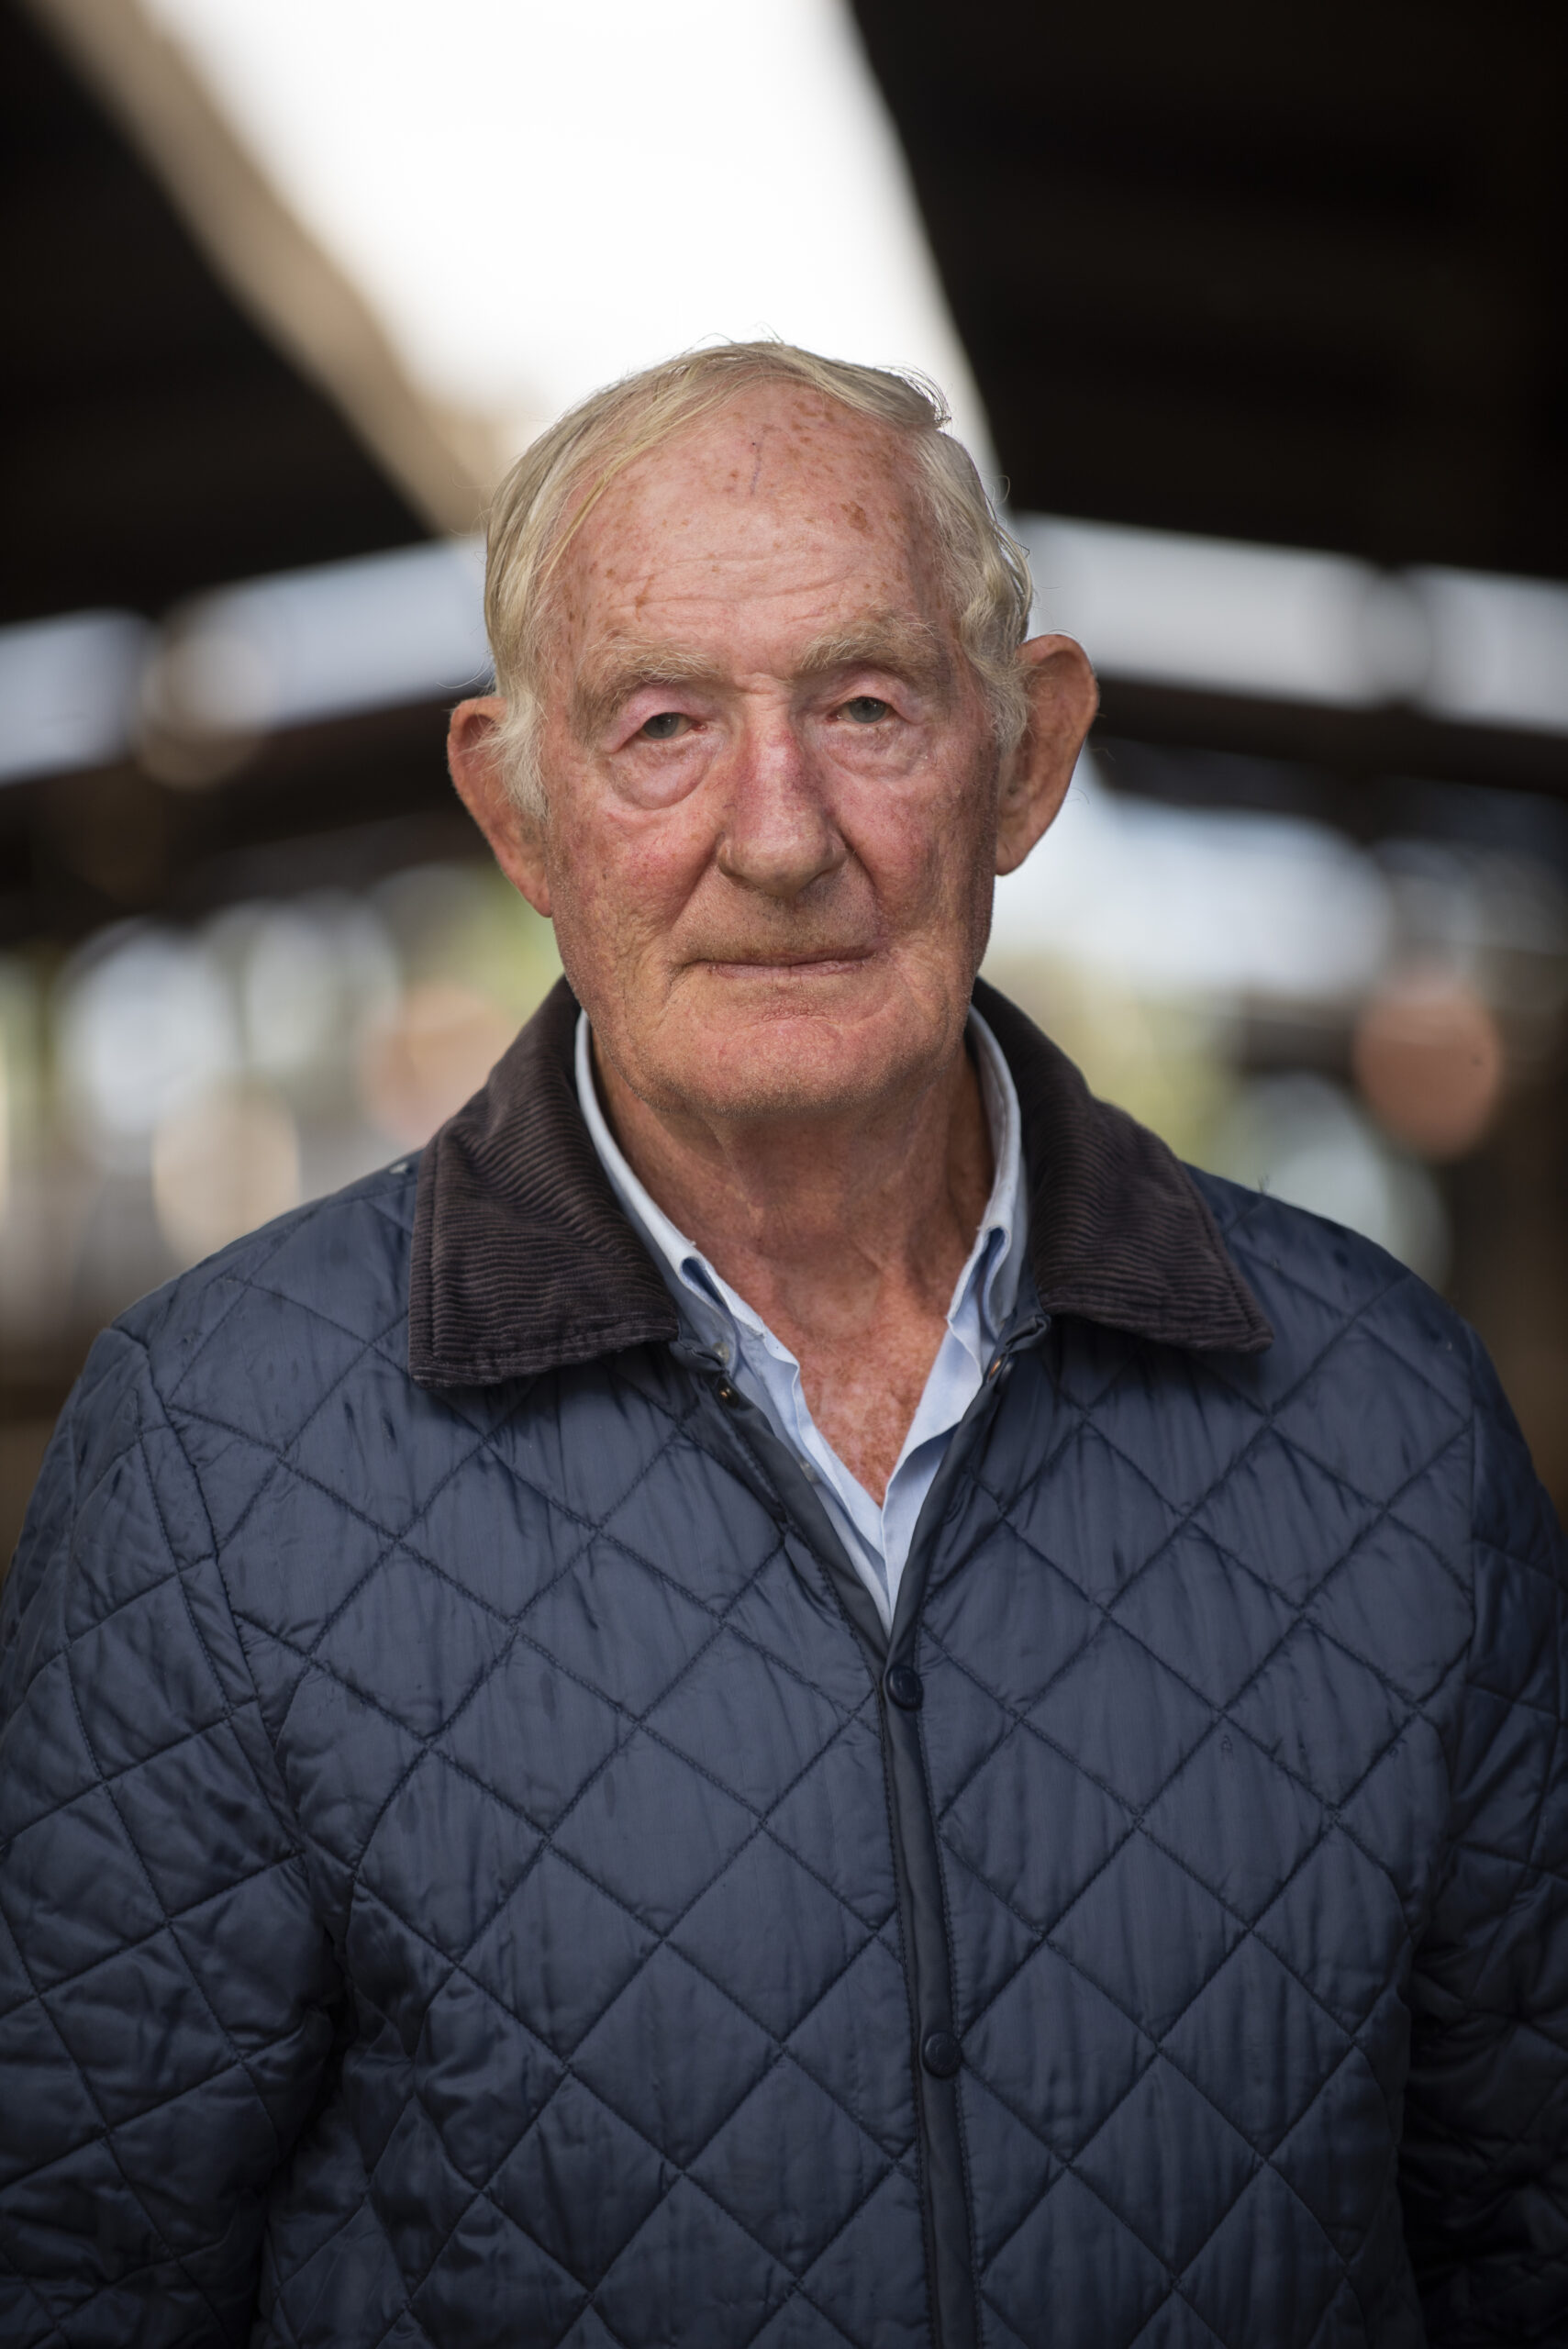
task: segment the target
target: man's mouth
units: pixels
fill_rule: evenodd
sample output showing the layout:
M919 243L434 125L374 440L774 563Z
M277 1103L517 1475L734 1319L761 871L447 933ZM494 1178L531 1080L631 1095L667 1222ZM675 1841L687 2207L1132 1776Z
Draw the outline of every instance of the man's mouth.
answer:
M720 977L805 977L847 974L870 958L872 949L861 947L827 947L814 950L706 955L698 959L698 966Z

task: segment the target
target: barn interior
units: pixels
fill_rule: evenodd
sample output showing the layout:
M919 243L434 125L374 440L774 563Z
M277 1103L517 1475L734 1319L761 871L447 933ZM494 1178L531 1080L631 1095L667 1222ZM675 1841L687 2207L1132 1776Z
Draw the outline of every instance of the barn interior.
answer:
M1383 0L1266 16L1216 0L1177 14L1135 0L1077 12L985 0L959 17L926 0L859 0L840 28L891 131L1013 526L1032 555L1040 623L1081 632L1102 676L1102 711L1079 786L1026 887L1000 892L990 967L1117 1097L1190 1156L1365 1230L1449 1295L1486 1339L1559 1508L1568 1505L1568 17L1520 0L1482 10ZM418 382L374 301L280 190L193 49L134 0L6 0L0 10L1 218L12 327L0 357L6 529L0 555L0 1531L8 1549L52 1423L96 1330L136 1295L257 1222L417 1145L470 1091L557 971L550 934L501 885L447 783L441 745L450 700L485 674L475 540L499 445ZM854 221L834 263L854 286Z

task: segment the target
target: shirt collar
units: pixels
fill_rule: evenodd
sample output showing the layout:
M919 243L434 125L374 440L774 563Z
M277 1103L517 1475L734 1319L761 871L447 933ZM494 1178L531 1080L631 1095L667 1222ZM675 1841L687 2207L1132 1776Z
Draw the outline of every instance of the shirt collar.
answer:
M972 1007L967 1030L973 1045L992 1145L995 1172L991 1193L960 1288L973 1277L978 1279L983 1325L988 1341L999 1336L1012 1315L1028 1243L1028 1204L1023 1159L1021 1114L1017 1091L1006 1059L987 1021Z
M550 992L476 1095L429 1140L419 1162L409 1247L407 1365L414 1381L434 1391L487 1387L674 1340L681 1327L669 1284L617 1198L587 1130L574 1084L573 1046L579 1007L564 978ZM1150 1345L1207 1354L1254 1355L1273 1343L1273 1331L1198 1182L1157 1137L1090 1093L1081 1074L1015 1005L977 979L974 998L1001 1048L1018 1096L1028 1213L1027 1268L1042 1315L1121 1331Z
M948 1319L953 1323L973 1299L985 1342L999 1336L1013 1310L1028 1239L1019 1103L1011 1073L989 1024L972 1008L968 1023L992 1144L995 1171L992 1189L972 1249L956 1286ZM723 1336L723 1321L729 1319L757 1337L767 1335L756 1312L723 1280L691 1240L661 1209L625 1159L603 1112L593 1071L591 1027L584 1010L576 1022L574 1065L578 1103L596 1154L622 1208L671 1282L679 1301L706 1339Z

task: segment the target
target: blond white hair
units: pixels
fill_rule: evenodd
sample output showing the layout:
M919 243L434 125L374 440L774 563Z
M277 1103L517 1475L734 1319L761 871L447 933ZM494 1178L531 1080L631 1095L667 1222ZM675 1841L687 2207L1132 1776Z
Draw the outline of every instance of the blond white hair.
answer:
M949 433L950 411L939 388L920 375L831 360L779 340L707 346L628 376L578 403L535 440L505 476L488 512L484 610L498 692L509 705L497 743L509 785L518 803L536 813L545 804L539 745L550 587L571 541L617 478L637 461L755 384L796 384L890 429L908 446L915 486L943 574L957 639L987 703L1000 755L1015 748L1028 719L1024 685L1015 656L1028 631L1032 592L1026 553L1004 528L970 455Z

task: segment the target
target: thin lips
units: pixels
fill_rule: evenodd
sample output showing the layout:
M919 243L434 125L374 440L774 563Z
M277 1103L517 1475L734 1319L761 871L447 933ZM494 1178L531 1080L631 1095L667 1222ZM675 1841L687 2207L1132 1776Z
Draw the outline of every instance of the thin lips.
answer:
M759 955L710 954L695 959L711 966L732 968L777 969L805 969L828 963L853 963L869 958L872 950L864 948L832 949L808 953L784 953Z

